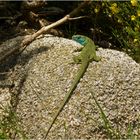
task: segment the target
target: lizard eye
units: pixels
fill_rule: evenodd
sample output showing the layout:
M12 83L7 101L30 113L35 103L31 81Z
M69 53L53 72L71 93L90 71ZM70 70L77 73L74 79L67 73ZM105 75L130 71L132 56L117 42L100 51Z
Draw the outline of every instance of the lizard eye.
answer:
M77 39L81 39L80 35L79 37L78 35Z

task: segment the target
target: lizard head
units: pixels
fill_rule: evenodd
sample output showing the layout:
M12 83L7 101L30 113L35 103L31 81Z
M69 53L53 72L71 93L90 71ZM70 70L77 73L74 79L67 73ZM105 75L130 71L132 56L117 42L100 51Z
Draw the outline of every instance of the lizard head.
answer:
M81 35L73 35L72 38L73 40L79 43L84 46L88 43L88 37Z

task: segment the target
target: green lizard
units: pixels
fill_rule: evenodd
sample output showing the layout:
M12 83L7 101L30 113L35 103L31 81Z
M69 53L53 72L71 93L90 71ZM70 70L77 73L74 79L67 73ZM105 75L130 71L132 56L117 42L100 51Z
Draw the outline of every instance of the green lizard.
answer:
M85 36L81 35L75 35L71 38L74 40L84 46L79 56L75 57L74 56L74 61L81 64L80 68L79 68L77 76L75 77L73 82L71 86L69 91L68 92L65 96L63 101L61 103L58 110L57 111L54 115L54 116L48 128L47 132L45 136L45 138L47 137L50 130L55 121L62 110L70 98L73 92L76 88L80 80L83 76L86 71L87 68L90 62L94 60L97 61L101 60L100 59L100 57L96 56L96 47L93 41L89 38Z

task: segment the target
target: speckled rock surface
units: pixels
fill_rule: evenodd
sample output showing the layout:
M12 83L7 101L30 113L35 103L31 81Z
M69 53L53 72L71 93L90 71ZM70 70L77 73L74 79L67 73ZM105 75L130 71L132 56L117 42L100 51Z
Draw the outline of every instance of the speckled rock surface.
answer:
M99 110L92 96L91 91L94 92L94 95L110 121L113 127L120 130L122 136L125 136L128 130L129 123L131 123L133 127L133 131L135 135L140 135L140 117L140 66L125 53L113 50L99 48L97 54L102 58L100 62L91 62L84 76L80 81L73 95L57 119L50 132L47 139L79 139L108 138L104 128L103 121L100 116ZM50 36L48 36L38 39L31 44L18 60L18 63L24 63L24 67L21 68L26 71L26 77L20 89L20 93L18 97L17 114L20 119L23 130L26 135L29 139L43 139L48 126L54 114L71 85L80 65L73 64L73 56L79 53L74 51L81 46L73 41L67 39Z
M0 122L6 114L7 117L9 110L9 109L11 106L11 99L12 91L11 93L12 87L11 89L14 79L16 82L14 83L20 83L21 79L21 77L19 80L19 74L18 75L16 72L12 72L14 71L14 65L16 70L16 64L18 68L19 65L20 67L21 68L21 64L18 65L13 57L13 54L10 58L5 60L5 62L0 62ZM13 39L10 39L6 41L1 44L0 45L0 57L4 55L8 51L18 46L21 40L23 40L23 36L20 36ZM18 70L18 74L21 70L20 68L19 71Z
M10 106L11 95L10 94L8 89L0 89L0 122L3 118L3 116L7 114L8 109Z

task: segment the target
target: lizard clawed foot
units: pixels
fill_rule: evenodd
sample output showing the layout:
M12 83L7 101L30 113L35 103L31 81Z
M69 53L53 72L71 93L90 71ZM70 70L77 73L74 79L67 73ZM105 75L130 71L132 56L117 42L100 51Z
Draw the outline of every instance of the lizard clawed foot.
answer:
M80 55L78 56L74 56L73 59L75 64L81 64L82 63L82 59Z

